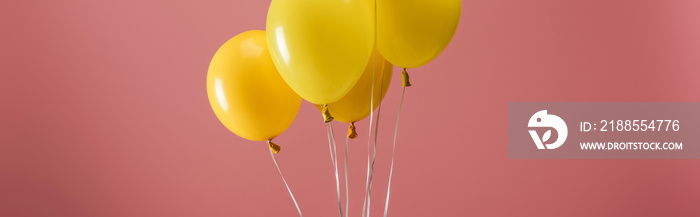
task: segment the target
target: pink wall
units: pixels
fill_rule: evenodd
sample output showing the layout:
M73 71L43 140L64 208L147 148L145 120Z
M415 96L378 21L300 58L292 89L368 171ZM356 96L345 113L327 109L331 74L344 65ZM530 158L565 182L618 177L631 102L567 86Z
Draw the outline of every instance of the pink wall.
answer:
M295 210L272 163L265 143L246 141L229 132L217 121L207 101L204 81L209 60L220 45L235 34L264 27L268 1L139 1L2 1L0 9L0 216L295 216ZM413 86L408 89L400 127L390 216L658 216L699 215L700 161L693 160L507 160L507 101L700 101L700 1L658 1L618 0L570 1L548 0L526 1L514 0L482 1L463 0L461 24L450 46L433 62L411 72ZM318 109L305 102L294 124L275 141L284 147L277 158L306 216L336 216L335 185L324 129ZM382 111L372 216L381 214L387 179L391 137L400 94L399 76L395 76ZM351 216L357 216L362 205L366 156L367 120L358 124L361 137L350 146ZM346 125L336 123L337 137L344 135Z

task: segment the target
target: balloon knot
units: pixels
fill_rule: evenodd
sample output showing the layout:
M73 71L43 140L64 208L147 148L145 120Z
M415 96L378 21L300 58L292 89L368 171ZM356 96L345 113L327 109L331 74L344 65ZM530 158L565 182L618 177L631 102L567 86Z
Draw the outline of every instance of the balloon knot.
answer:
M355 122L351 123L348 131L348 138L353 139L357 138L358 136L354 123Z
M279 152L281 148L280 146L274 143L270 140L268 140L267 143L274 154L280 153Z
M409 76L406 70L406 68L403 68L402 75L402 79L403 87L408 87L412 86L409 80Z
M322 110L323 117L324 119L324 123L328 123L334 120L334 119L331 115L329 111L328 106L327 104L324 104Z

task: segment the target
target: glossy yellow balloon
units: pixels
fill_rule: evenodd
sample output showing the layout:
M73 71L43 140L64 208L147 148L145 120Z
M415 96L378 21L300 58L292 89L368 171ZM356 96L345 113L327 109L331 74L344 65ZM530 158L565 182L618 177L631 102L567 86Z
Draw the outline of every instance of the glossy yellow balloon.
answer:
M297 113L301 103L301 98L293 92L279 75L270 57L267 45L265 30L252 30L240 34L230 39L220 47L214 56L209 66L206 84L209 101L218 119L230 130L241 137L250 140L258 141L269 140L281 134L291 125Z
M342 122L351 123L364 119L371 113L370 106L373 106L372 110L376 109L379 104L386 94L391 81L393 66L378 53L376 60L376 70L374 63L374 54L370 59L361 77L352 89L342 98L338 101L327 106L331 112L334 119ZM373 95L374 103L371 105L372 88L373 78L374 80L374 90ZM317 104L316 107L322 110L322 105ZM375 71L373 76L373 69Z
M388 61L397 66L404 68L415 68L426 64L431 61L441 53L450 42L455 32L459 22L461 7L461 0L377 0L377 43L378 49Z
M314 104L327 104L335 102L344 96L354 85L360 77L371 54L374 41L374 28L371 8L369 2L358 0L273 0L268 11L267 24L267 34L272 58L280 74L293 90L303 98Z

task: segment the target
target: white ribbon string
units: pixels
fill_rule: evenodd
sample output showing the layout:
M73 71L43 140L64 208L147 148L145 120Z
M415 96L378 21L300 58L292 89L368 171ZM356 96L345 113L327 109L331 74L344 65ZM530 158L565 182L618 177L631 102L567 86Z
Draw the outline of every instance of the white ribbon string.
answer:
M377 139L379 123L379 119L382 105L380 103L377 110L377 118L375 124L374 144L373 147L373 154L370 171L369 180L369 189L367 193L367 217L371 216L370 215L371 196L371 192L373 177L374 167L376 159L377 151Z
M346 137L345 150L345 168L344 166L345 172L345 190L346 196L345 215L347 217L349 217L349 193L348 188L349 190L348 183L348 147L349 137Z
M368 134L367 153L367 172L366 181L365 196L363 204L362 217L368 216L369 209L368 201L371 190L370 183L371 172L370 165L371 167L370 158L370 150L372 134L372 128L374 113L372 110L374 101L374 79L375 75L374 75L376 67L376 49L375 51L375 55L373 67L373 77L371 89L370 106L370 118ZM376 155L376 146L375 148L375 157Z
M370 190L371 191L369 187L370 169L370 164L371 164L370 160L371 154L370 150L371 144L371 137L373 118L373 113L375 112L371 112L370 117L369 131L367 135L368 135L367 152L367 167L366 182L364 200L363 204L362 217L365 217L367 214L367 201ZM373 108L373 91L374 83L372 86L372 102L370 103Z
M384 217L387 217L388 208L390 195L391 184L393 173L395 154L396 143L400 117L406 87L403 87L403 89L400 104L398 111L396 124L395 129L393 145L392 152L392 157L389 177L387 190L386 199L384 210Z
M375 52L373 60L372 81L370 101L370 117L368 134L367 157L367 170L365 196L364 200L363 205L362 217L368 216L368 199L371 191L370 184L370 151L371 137L372 127L374 112L372 111L374 107L373 102L374 104L374 90L376 67L376 58L377 52L376 47L377 33L376 35L377 25L376 15L377 11L377 4L376 0L374 2L374 9L375 17L374 24L375 30L374 39L374 52Z
M335 173L337 195L337 197L340 217L343 217L343 213L342 208L340 196L340 189L339 178L337 162L337 156L336 145L334 137L333 132L332 122L329 122L328 125L329 127L327 133L328 133L330 154L334 169ZM332 142L332 147L331 144L331 140Z
M270 150L270 154L273 161L278 171L278 172L282 179L287 189L290 196L293 201L295 206L298 211L300 217L303 217L302 213L298 204L291 190L290 189L286 180L281 172L281 171L276 160L273 152L271 148Z

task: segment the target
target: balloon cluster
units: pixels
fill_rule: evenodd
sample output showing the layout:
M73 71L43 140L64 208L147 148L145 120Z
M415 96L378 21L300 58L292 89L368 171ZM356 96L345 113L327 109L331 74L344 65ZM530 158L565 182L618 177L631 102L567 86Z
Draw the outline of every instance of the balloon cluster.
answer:
M380 0L376 2L369 0L272 0L267 16L266 31L254 30L240 33L223 44L215 54L209 66L206 85L209 101L217 117L229 130L246 139L256 141L265 141L276 154L280 148L271 141L291 125L299 109L302 98L314 104L323 111L325 122L336 120L352 124L368 116L380 103L389 87L394 65L403 68L402 76L405 86L410 86L405 68L415 68L426 64L439 55L449 43L457 28L461 7L461 0ZM350 137L354 138L356 134L351 133Z

